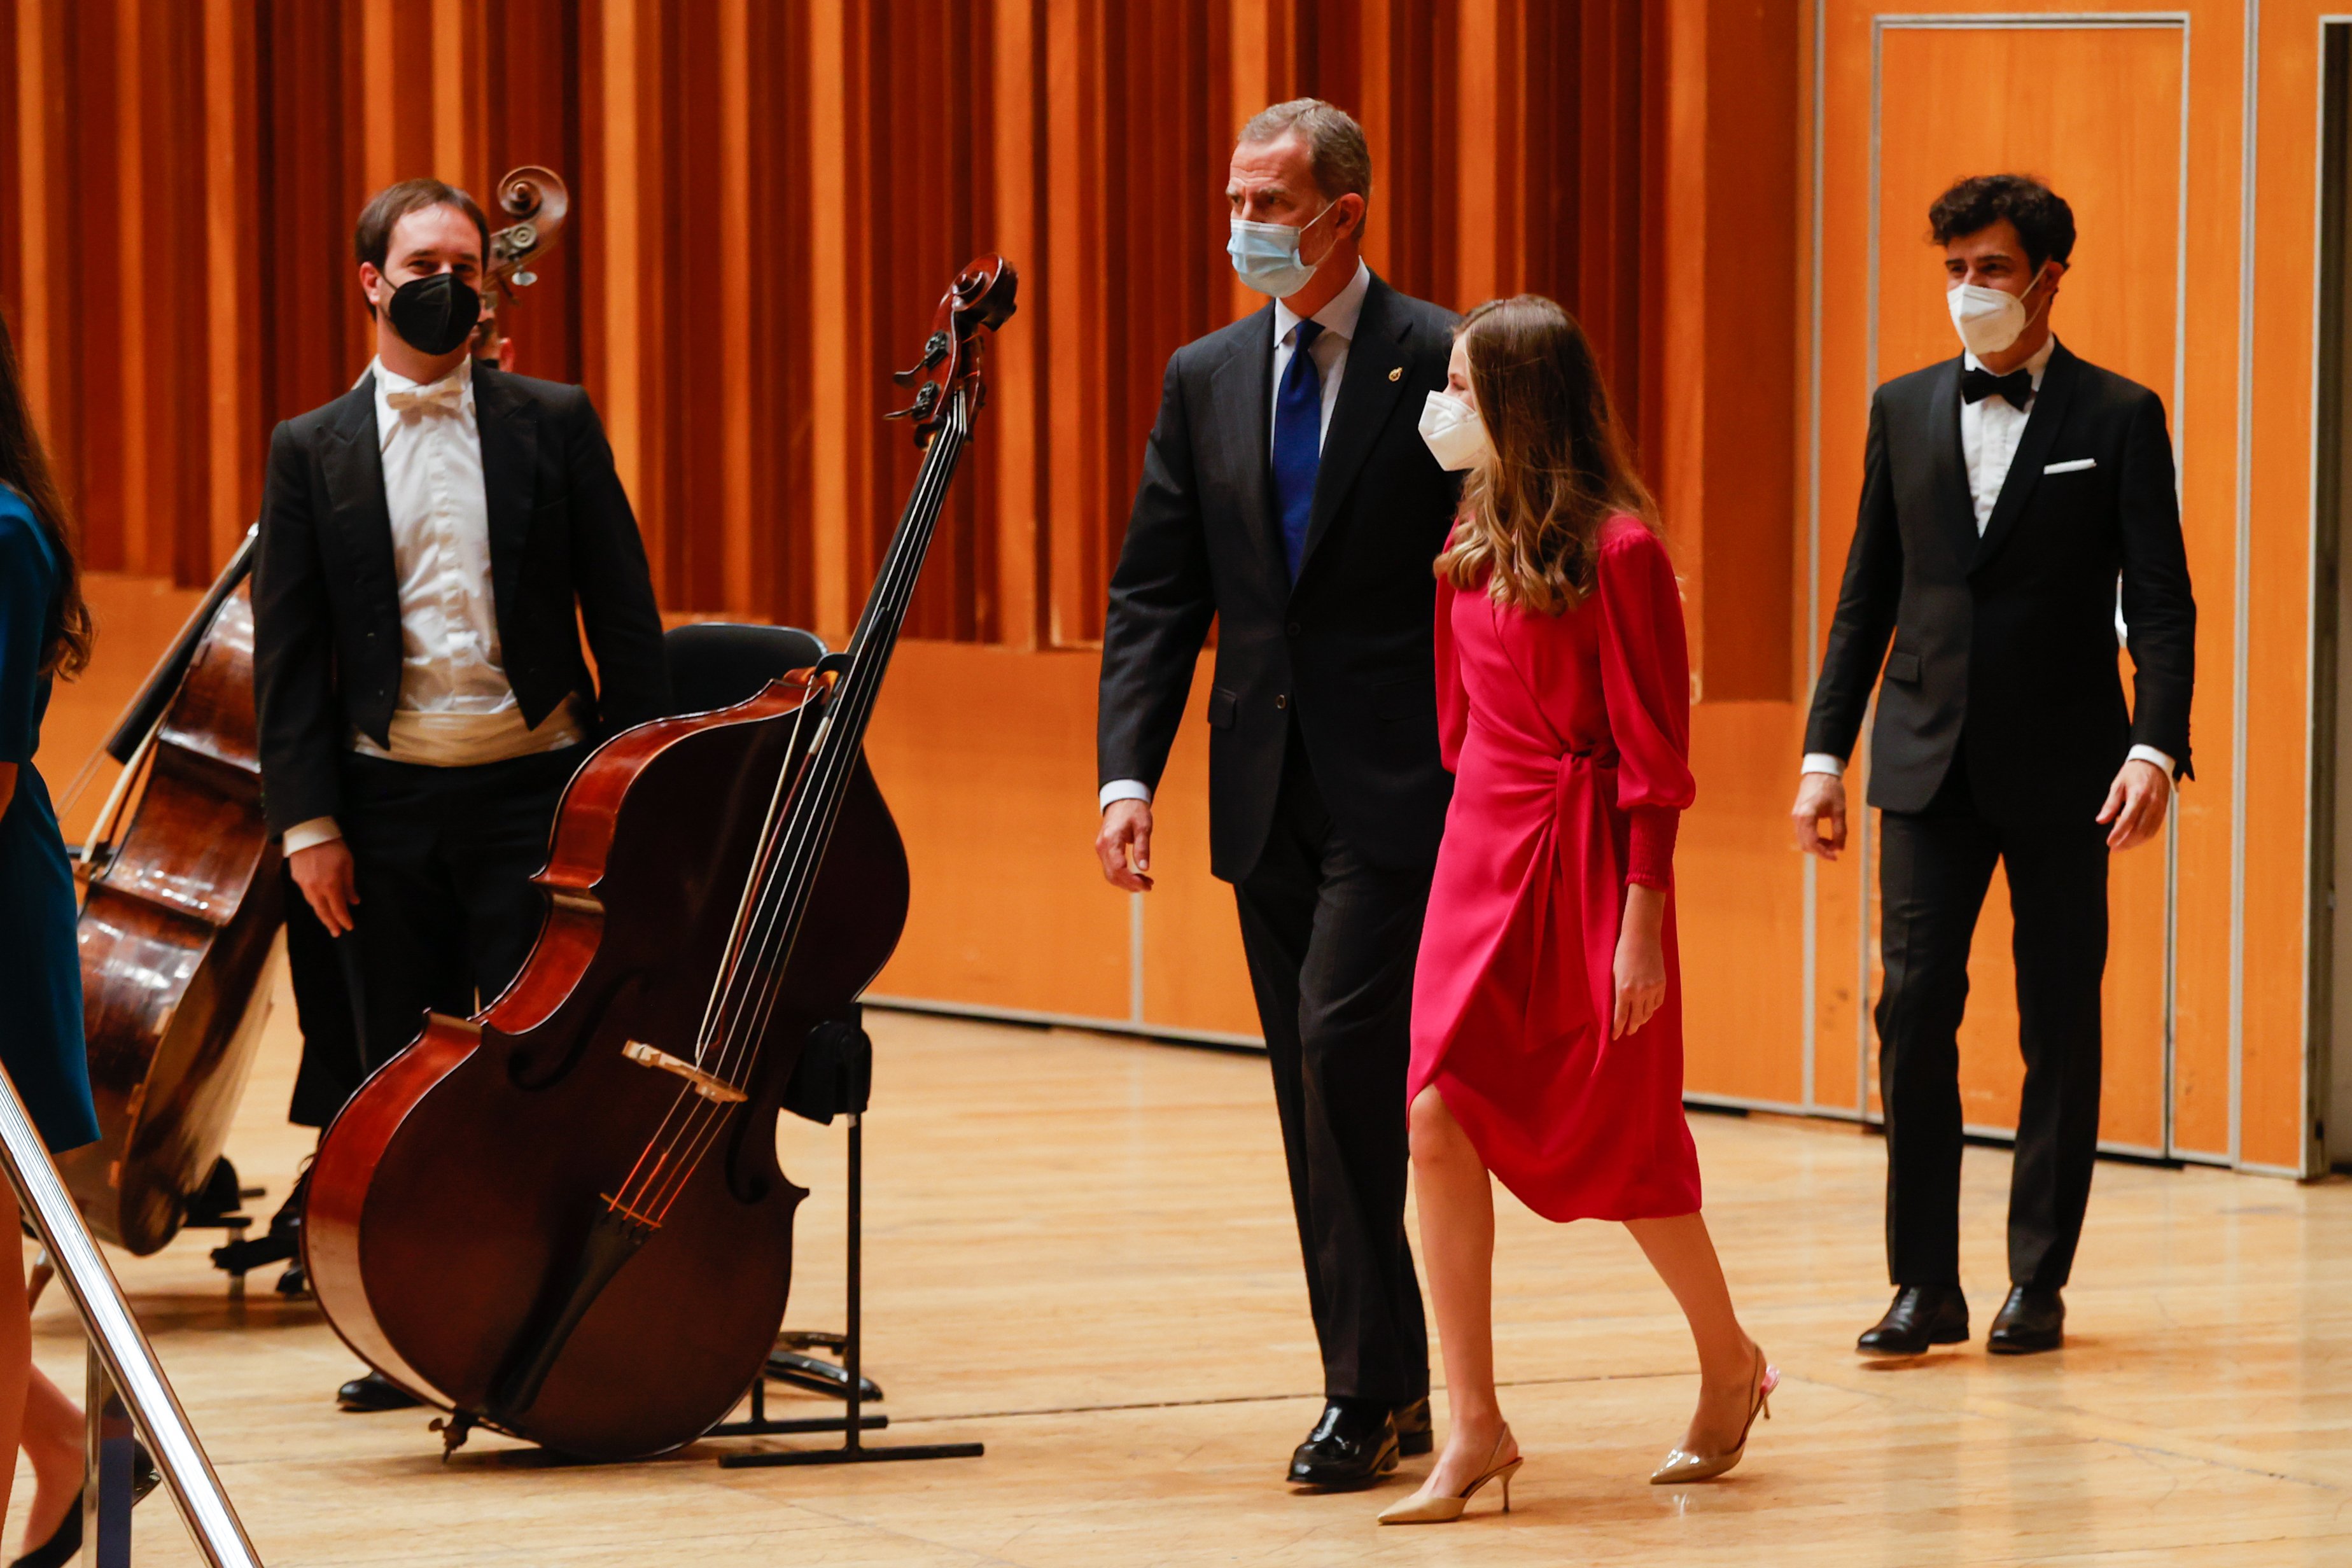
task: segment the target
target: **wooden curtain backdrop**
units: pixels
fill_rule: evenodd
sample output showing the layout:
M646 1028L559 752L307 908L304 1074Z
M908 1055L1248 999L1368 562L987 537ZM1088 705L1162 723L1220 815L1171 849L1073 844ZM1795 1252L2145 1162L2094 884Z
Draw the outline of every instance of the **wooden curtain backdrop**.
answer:
M1252 307L1224 262L1223 170L1237 123L1269 100L1312 92L1349 106L1368 126L1376 168L1369 255L1398 287L1458 307L1523 288L1555 295L1584 319L1654 467L1664 462L1665 9L1629 0L0 0L0 295L98 568L204 582L254 512L270 426L348 387L371 353L348 235L364 196L395 179L430 173L482 194L506 167L542 162L572 183L574 226L520 311L520 369L590 386L640 512L665 606L846 628L915 458L897 427L880 426L885 372L919 343L933 280L974 248L1000 247L1024 268L1023 324L1005 340L989 438L958 498L914 619L918 636L1028 649L1091 644L1169 351ZM1786 578L1790 429L1750 444L1772 449L1763 556ZM1775 697L1788 685L1786 616L1750 631ZM1778 145L1780 199L1796 168L1793 120Z

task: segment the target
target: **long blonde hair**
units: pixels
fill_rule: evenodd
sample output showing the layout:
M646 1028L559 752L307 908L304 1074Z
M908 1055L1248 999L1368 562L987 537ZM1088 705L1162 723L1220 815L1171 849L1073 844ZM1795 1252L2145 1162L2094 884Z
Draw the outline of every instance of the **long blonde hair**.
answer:
M1594 586L1601 529L1610 515L1628 513L1655 530L1655 504L1633 465L1587 336L1571 316L1549 298L1522 295L1481 304L1465 318L1456 334L1466 342L1472 389L1494 450L1469 476L1455 527L1435 563L1435 574L1459 588L1484 586L1496 602L1556 616L1579 603Z

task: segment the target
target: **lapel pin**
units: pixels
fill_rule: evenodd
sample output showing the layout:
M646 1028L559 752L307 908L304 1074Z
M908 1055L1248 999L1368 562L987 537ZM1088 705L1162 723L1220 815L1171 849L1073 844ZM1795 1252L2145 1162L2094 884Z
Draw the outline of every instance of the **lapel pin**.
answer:
M1392 382L1400 381L1402 374L1402 367L1399 366L1391 369L1387 379Z

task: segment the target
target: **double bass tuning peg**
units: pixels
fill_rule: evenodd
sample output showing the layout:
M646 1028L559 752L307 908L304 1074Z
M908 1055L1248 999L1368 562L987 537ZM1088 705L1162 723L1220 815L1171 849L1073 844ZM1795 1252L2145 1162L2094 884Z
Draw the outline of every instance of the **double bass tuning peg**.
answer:
M950 344L946 331L935 331L927 342L922 357L914 368L892 373L892 380L900 386L911 386L923 374L947 356Z
M935 408L940 395L940 384L935 382L927 382L918 390L913 403L909 407L887 413L884 417L889 420L908 418L927 419Z

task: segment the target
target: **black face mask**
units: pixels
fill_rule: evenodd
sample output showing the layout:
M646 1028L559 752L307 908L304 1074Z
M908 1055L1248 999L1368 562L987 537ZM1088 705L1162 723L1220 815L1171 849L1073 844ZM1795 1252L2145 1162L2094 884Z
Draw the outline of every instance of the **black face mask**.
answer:
M395 289L384 309L393 326L404 341L424 354L436 357L453 352L466 342L479 320L482 301L478 291L453 274L444 272L415 279Z

